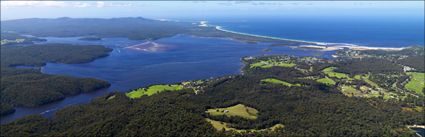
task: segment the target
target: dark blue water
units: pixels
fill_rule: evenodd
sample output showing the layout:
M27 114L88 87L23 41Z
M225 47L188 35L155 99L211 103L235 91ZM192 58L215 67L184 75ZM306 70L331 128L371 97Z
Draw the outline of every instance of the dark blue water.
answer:
M41 67L35 66L21 65L17 65L19 66L15 66L15 68L22 69L41 69Z
M416 45L424 45L424 17L418 16L409 17L397 15L392 16L378 17L363 16L355 17L350 16L346 17L336 16L338 17L321 17L313 16L291 17L283 16L261 17L252 17L222 18L215 18L207 19L210 24L219 25L226 29L241 32L285 38L311 41L335 43L350 43L364 46L381 47L402 47Z
M411 129L416 131L417 133L423 137L425 137L425 129L423 128L411 128Z
M410 128L416 131L417 133L423 137L425 137L425 129L423 128Z
M79 64L63 64L49 63L41 69L43 73L95 78L105 80L111 83L111 87L100 91L69 97L63 100L39 107L35 108L17 108L16 113L2 117L1 122L5 123L20 117L31 114L41 114L45 116L50 116L57 110L70 105L86 103L92 99L106 94L112 91L116 91L125 92L132 89L153 84L182 82L180 81L203 79L222 76L226 75L239 74L242 66L241 58L245 56L253 56L277 54L283 54L299 56L314 56L327 58L331 58L332 52L326 52L314 50L296 49L280 46L273 46L269 43L248 44L243 42L226 39L214 38L204 38L182 35L171 37L153 41L164 46L164 50L156 52L151 52L141 51L125 48L127 47L145 42L146 41L136 41L123 38L106 38L99 41L80 41L78 37L70 38L56 38L48 37L46 43L96 44L103 45L113 49L109 56L94 61L89 63ZM271 51L265 50L270 49Z

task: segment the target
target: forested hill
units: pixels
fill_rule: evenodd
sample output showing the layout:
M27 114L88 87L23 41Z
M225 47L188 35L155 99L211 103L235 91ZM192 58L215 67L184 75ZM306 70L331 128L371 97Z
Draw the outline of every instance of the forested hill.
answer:
M103 88L108 87L109 83L105 81L89 78L78 78L66 76L52 75L43 74L39 72L39 68L49 62L62 63L82 63L92 61L101 57L107 56L111 49L99 45L85 46L81 46L62 44L47 44L43 45L21 46L9 45L11 46L1 46L1 88L0 92L1 98L1 105L0 109L1 115L12 113L14 111L13 107L18 106L32 107L41 105L65 98L66 96L78 94L82 92L88 92ZM23 65L25 68L16 68Z
M307 136L415 136L414 131L409 129L406 125L424 125L422 92L411 91L402 86L404 80L396 81L413 73L424 74L420 72L399 72L390 68L391 72L377 73L352 74L337 72L335 66L344 67L337 62L308 57L301 58L286 56L269 56L267 57L247 57L243 59L245 66L243 75L228 76L219 78L177 83L170 85L157 85L136 89L127 93L115 93L95 99L91 103L69 107L59 111L50 119L36 115L23 118L11 123L1 126L2 136L136 136L160 137L173 136L179 137L206 136L279 136L286 136L290 137ZM387 79L395 79L393 88L381 85ZM408 82L420 82L413 79ZM390 76L382 78L381 75ZM399 74L393 77L393 73Z
M33 18L29 19L23 19L4 21L1 22L1 31L12 31L23 34L28 34L41 37L46 36L64 37L83 36L112 37L126 37L132 39L156 39L171 36L178 34L187 32L193 26L189 23L185 23L153 20L139 17L137 18L113 18L109 19L87 18L68 18L46 19Z
M173 36L179 34L184 34L205 37L219 37L230 38L250 43L263 42L269 42L276 45L291 46L295 46L303 44L310 44L314 45L314 43L308 43L304 42L280 39L261 37L218 30L214 25L202 26L197 26L200 24L189 22L162 21L143 18L139 17L135 18L113 18L109 19L95 18L66 18L47 19L35 18L4 21L1 22L1 28L2 32L9 31L21 34L28 34L40 37L50 36L57 37L86 37L84 39L88 40L99 39L107 37L125 37L131 39L143 40L148 39L156 39Z

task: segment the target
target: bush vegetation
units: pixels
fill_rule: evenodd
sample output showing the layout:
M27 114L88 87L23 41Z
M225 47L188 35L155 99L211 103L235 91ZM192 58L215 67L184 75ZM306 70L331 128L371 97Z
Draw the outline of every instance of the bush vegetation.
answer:
M268 69L250 69L249 63L244 69L245 74L220 78L203 83L200 91L195 94L193 90L188 88L173 92L163 92L149 96L144 96L134 99L130 99L123 93L114 93L94 100L88 104L73 106L59 111L50 119L43 118L38 116L30 116L2 126L1 131L3 136L137 136L141 135L146 136L413 136L415 133L408 129L405 125L424 125L425 121L421 112L413 111L404 111L406 107L415 108L414 104L409 103L413 96L407 98L398 102L387 101L380 98L349 97L341 93L337 86L324 86L312 79L300 79L308 76L323 77L327 76L320 70L329 66L321 66L325 64L334 64L324 61L309 63L315 68L313 72L304 73L295 68L275 67ZM238 116L212 115L205 112L226 108L230 106L237 106L243 104L258 111L255 119L248 119ZM258 81L271 77L287 80L292 83L302 83L303 86L267 86ZM251 131L254 130L265 132L246 133L238 131ZM292 58L301 67L306 64ZM281 125L273 130L264 130L276 125ZM352 80L352 85L360 84L358 80ZM255 62L258 60L254 59L246 62Z
M67 96L74 95L84 92L94 91L103 88L107 87L111 84L105 81L89 78L78 78L66 76L42 74L38 69L48 62L57 63L82 63L91 61L97 58L107 56L109 51L112 50L101 46L80 46L61 44L48 44L46 45L18 46L14 45L5 46L1 46L1 89L0 93L1 97L1 109L2 115L13 113L14 111L13 107L16 106L33 107L38 106L55 101L63 99ZM20 66L31 66L28 68L16 68Z

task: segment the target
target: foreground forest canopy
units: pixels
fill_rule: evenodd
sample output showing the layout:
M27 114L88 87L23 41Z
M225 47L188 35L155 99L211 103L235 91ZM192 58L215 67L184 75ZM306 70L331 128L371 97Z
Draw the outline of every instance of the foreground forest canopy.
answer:
M65 76L42 74L39 69L47 63L80 63L89 62L97 58L107 56L111 49L99 45L87 46L81 46L62 44L53 44L33 45L31 44L26 46L10 45L1 45L1 88L0 92L1 98L1 106L0 111L2 115L13 113L14 111L13 107L17 106L32 107L38 106L55 101L63 99L67 96L78 94L82 92L88 92L107 87L110 85L105 81L89 78L78 78Z
M133 96L123 93L112 93L106 96L98 98L88 104L69 107L59 111L50 119L37 115L29 116L8 124L1 126L2 136L148 136L320 136L414 136L415 132L406 126L411 125L424 125L424 87L418 92L405 87L406 83L413 81L423 85L423 81L417 81L413 78L412 73L424 74L423 67L410 65L415 59L411 56L424 56L424 47L414 47L395 52L356 51L348 50L337 52L338 57L334 60L327 60L310 57L274 56L254 57L242 58L245 65L243 74L195 81L187 81L170 85L152 85L145 88L136 89L129 92L134 94L140 92L140 96Z

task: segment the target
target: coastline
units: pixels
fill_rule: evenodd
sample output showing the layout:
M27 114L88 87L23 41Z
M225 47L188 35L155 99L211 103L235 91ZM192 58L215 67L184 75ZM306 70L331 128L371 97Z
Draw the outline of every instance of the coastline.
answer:
M315 49L323 51L332 51L344 49L359 50L377 50L394 51L398 51L404 49L408 47L377 47L363 46L354 44L344 43L331 43L323 42L307 41L303 40L289 39L277 37L260 35L247 33L234 31L225 29L224 30L222 26L214 25L216 30L217 30L229 33L248 36L278 40L290 41L297 42L308 43L312 45L305 45L293 46L296 48ZM206 21L201 21L200 23L202 27L206 27Z
M318 45L328 45L325 43L320 42L306 41L300 40L288 39L276 37L260 35L247 33L233 31L224 29L221 26L217 26L216 24L215 29L216 29L220 31L241 35L256 37L263 38L271 39L276 40L282 40L287 41L300 42L313 44Z
M320 50L323 51L332 51L346 49L356 50L360 51L367 50L376 50L393 51L399 51L405 49L406 47L395 48L391 47L374 47L362 46L351 44L353 45L345 44L337 44L333 45L322 46L312 45L301 45L296 48L314 49Z

